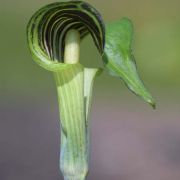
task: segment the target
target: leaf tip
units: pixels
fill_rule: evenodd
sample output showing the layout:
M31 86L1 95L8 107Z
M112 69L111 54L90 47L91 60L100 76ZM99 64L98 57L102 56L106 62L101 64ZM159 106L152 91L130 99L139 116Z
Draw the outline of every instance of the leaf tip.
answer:
M156 109L156 102L155 101L151 103L151 105L155 111Z
M152 97L150 100L149 98L146 102L150 104L155 111L156 108L156 103L154 99Z

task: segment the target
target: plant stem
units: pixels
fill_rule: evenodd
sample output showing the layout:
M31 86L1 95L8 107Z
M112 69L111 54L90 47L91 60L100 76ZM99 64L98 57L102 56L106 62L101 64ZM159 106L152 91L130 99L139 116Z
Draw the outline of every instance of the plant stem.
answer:
M86 141L87 143L87 130L85 114L84 99L84 67L78 64L64 71L55 73L55 76L58 94L59 106L60 110L61 134L61 145L60 166L61 170L64 176L65 180L85 180L88 170L88 151Z
M80 35L78 31L74 29L72 29L68 31L65 38L65 46L64 59L64 63L71 64L75 64L79 62L80 46Z
M59 106L60 113L61 133L61 143L60 164L60 168L64 176L64 180L85 180L88 170L88 152L86 143L87 139L85 110L84 105L84 69L82 65L78 64L79 59L80 43L80 36L78 31L74 30L67 31L65 42L64 63L71 64L75 64L67 69L63 71L55 72L54 74L57 87Z
M92 93L93 85L94 80L99 69L88 68L84 68L81 64L78 63L79 59L80 45L80 36L77 30L71 30L66 34L65 45L65 56L64 62L72 65L65 69L54 73L57 88L59 107L60 114L61 134L61 143L60 164L60 168L64 176L64 180L85 180L88 172L89 158L89 123L88 119L90 110Z

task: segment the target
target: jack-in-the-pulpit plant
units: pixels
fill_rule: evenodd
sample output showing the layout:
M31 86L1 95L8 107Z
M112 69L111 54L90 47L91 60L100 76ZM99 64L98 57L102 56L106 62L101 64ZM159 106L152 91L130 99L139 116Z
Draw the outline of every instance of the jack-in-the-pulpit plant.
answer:
M126 18L107 24L105 24L99 12L89 4L83 1L74 1L70 1L53 3L45 6L39 10L33 15L28 24L27 29L28 44L34 61L47 70L51 71L53 74L55 79L57 90L60 113L61 143L60 162L60 168L64 176L64 180L85 180L88 172L89 150L89 115L91 103L93 84L95 77L105 68L110 75L116 76L122 79L130 90L155 107L155 103L152 97L144 86L138 75L134 58L131 48L131 44L133 32L132 22ZM103 68L88 68L79 63L80 45L80 41L89 33L92 37L94 42L102 58Z

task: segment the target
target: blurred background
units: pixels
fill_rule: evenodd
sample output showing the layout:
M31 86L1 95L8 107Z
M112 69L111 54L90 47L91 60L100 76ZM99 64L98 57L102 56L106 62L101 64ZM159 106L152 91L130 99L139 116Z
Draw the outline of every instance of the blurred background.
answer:
M113 0L109 1L89 0L88 2L95 6L101 13L106 22L118 19L122 17L128 17L134 22L134 36L133 49L136 59L140 75L157 102L157 108L155 111L148 105L129 91L121 80L116 78L110 77L105 73L96 80L94 91L92 111L91 112L91 150L90 173L87 180L96 180L100 179L109 180L180 180L180 174L180 55L180 0L153 0L149 1L141 0ZM53 2L49 0L43 0L39 1L33 0L29 1L15 0L0 0L0 180L58 180L63 179L58 169L59 147L59 119L58 108L55 85L52 74L46 71L33 62L27 47L26 36L26 26L32 14L38 9L46 4ZM92 39L89 37L82 42L81 58L81 62L89 67L93 67L102 66L102 61L93 43Z

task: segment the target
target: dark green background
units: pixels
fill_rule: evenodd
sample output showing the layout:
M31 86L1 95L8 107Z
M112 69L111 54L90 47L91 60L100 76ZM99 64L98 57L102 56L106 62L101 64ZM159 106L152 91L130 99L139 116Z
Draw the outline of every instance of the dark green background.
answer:
M109 76L105 73L97 79L94 90L93 105L91 116L92 122L91 135L92 139L91 150L91 162L89 179L136 180L180 180L180 79L180 0L113 0L109 1L91 0L88 2L95 6L101 13L106 23L124 17L128 17L134 22L134 32L133 51L135 55L139 72L146 85L158 103L155 111L128 90L120 80ZM0 0L0 180L50 180L58 180L60 177L58 170L59 132L57 99L55 87L52 74L44 70L35 64L32 60L27 46L26 37L26 26L31 15L42 6L53 1L43 0L19 1L21 0ZM97 50L94 45L92 39L89 37L82 42L81 55L81 62L89 67L93 67L102 66L102 62Z

